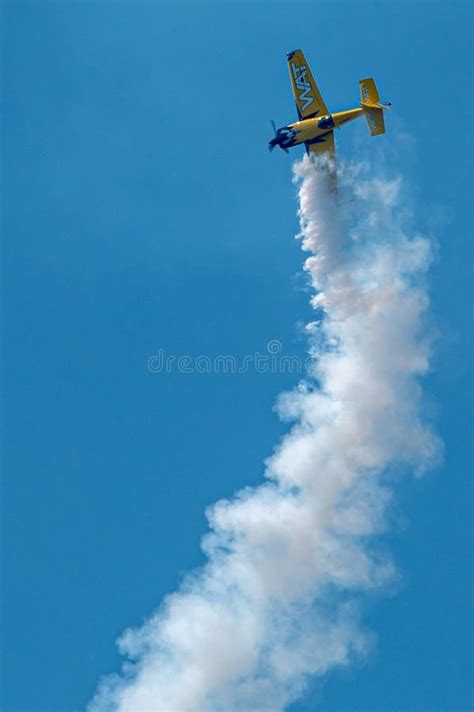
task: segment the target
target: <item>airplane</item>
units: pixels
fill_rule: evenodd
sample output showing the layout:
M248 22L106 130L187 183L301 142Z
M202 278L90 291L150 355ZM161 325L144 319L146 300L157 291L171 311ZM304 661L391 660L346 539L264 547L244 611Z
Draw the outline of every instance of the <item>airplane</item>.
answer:
M272 121L275 136L270 140L268 146L271 152L277 145L288 153L288 148L305 143L306 153L318 156L326 156L330 173L334 173L335 155L334 129L339 127L361 116L365 116L371 136L375 136L385 133L383 110L392 105L388 103L381 103L375 83L372 78L359 80L361 100L360 107L334 113L330 113L320 93L302 50L298 49L287 54L288 67L299 120L277 129Z

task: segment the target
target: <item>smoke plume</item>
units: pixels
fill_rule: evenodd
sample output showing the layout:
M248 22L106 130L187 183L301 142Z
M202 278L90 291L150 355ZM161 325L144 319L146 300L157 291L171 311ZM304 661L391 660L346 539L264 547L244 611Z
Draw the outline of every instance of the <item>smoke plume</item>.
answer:
M208 558L206 566L190 575L142 627L124 632L118 644L126 660L121 674L105 677L89 707L90 712L279 712L304 693L309 676L322 676L332 667L345 665L368 652L372 639L360 623L357 602L362 592L386 585L394 576L394 565L380 546L380 536L386 529L391 494L390 473L403 467L418 472L433 464L439 452L439 443L422 419L420 378L429 367L430 341L425 322L428 299L423 280L431 259L429 242L412 231L405 209L401 179L368 178L363 168L348 165L339 177L352 200L340 208L328 189L326 176L306 157L293 168L298 191L301 248L309 255L304 264L313 288L314 321L307 326L309 349L314 357L312 371L293 391L280 396L277 406L280 416L294 424L267 462L266 480L260 487L244 489L229 500L219 501L207 511L210 529L201 544Z

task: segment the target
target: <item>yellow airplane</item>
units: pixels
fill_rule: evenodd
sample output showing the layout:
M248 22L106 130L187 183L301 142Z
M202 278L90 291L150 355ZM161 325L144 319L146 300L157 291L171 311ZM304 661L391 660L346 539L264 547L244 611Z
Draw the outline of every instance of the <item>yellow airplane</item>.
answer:
M366 119L372 136L383 134L385 130L383 112L390 104L381 102L373 78L368 78L359 81L361 98L360 107L336 113L330 113L321 95L302 51L296 50L287 54L287 58L291 82L299 120L277 129L272 120L275 136L269 142L269 151L278 146L288 153L288 148L304 143L307 154L327 155L334 171L335 148L334 129L363 115Z

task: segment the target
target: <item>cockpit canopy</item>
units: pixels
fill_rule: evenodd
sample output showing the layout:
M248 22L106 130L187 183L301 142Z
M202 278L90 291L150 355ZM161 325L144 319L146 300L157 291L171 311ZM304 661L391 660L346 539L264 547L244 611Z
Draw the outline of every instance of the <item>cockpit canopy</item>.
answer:
M333 119L331 115L319 119L318 124L319 128L324 130L331 129L335 127L335 124Z

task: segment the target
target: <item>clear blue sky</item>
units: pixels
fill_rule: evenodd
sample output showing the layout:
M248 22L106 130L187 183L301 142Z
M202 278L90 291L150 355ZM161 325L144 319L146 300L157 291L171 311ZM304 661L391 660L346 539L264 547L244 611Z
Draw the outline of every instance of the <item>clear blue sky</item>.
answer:
M358 78L374 75L383 96L393 103L385 138L370 140L365 125L351 125L337 135L339 154L374 159L380 155L412 186L419 228L436 238L439 256L431 272L432 315L440 334L432 373L426 381L427 408L447 446L443 467L419 480L408 477L397 486L396 526L388 541L403 575L397 593L368 601L364 620L380 639L366 664L330 675L322 689L316 685L293 712L312 710L319 699L325 712L466 712L472 708L471 665L471 480L472 458L471 384L472 342L472 21L470 4L458 2L275 3L48 2L3 2L4 359L3 592L3 677L1 707L6 712L67 712L83 709L101 674L118 670L121 662L113 642L126 626L139 624L178 583L183 572L202 561L198 540L205 529L204 507L241 486L260 482L264 461L285 429L271 410L277 394L296 382L289 374L150 374L146 360L161 348L170 354L246 355L279 338L288 353L304 353L298 323L312 318L299 275L303 258L293 238L297 225L289 156L267 152L271 117L280 125L295 117L285 60L286 50L303 47L330 108L340 110L358 102Z

